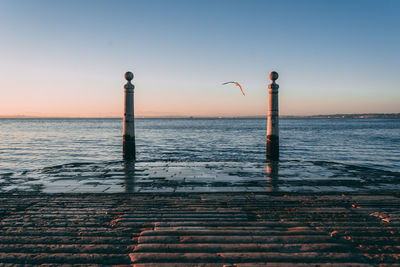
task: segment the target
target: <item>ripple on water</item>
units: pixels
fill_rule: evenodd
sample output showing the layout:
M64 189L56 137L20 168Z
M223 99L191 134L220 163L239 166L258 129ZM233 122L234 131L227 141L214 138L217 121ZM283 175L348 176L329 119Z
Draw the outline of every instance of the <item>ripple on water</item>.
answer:
M259 119L138 119L136 125L138 163L132 171L121 161L122 119L96 119L64 120L56 119L12 120L0 119L0 190L5 191L29 190L53 192L71 191L108 192L161 189L166 190L255 190L278 191L353 190L398 189L400 166L400 120L302 120L281 119L281 161L277 170L271 176L265 163L265 146L266 120ZM228 186L226 179L230 179L232 186ZM196 177L196 185L190 185Z

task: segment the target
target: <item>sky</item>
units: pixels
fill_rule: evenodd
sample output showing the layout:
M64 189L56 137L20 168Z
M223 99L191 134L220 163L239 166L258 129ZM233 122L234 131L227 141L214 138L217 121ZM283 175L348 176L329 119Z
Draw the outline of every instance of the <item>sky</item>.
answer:
M180 0L144 1L57 0L0 0L0 116L79 117L123 117L124 73L131 70L134 74L135 96L135 113L137 117L199 116L224 117L249 116L265 116L267 111L269 71L279 72L279 107L281 115L303 115L357 113L399 113L400 107L400 1L394 0L291 0L271 1L239 0L218 0L208 1ZM239 88L233 85L221 85L228 81L239 81L247 96L242 95Z

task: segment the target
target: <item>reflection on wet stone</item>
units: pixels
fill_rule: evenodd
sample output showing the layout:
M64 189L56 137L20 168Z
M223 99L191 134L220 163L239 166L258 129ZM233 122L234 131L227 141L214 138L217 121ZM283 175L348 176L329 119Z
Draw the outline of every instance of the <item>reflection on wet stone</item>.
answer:
M279 161L267 161L267 179L268 187L267 185L268 190L267 191L269 192L273 192L278 191L277 185L278 181L279 171Z
M125 192L127 193L131 193L136 192L135 187L135 161L133 161L125 160L123 163L123 172L125 180Z
M73 192L159 192L163 191L174 192L248 191L323 192L368 192L384 190L396 192L400 191L399 138L399 120L364 119L360 120L288 119L281 120L281 137L285 138L281 145L281 160L279 164L279 177L275 179L265 161L265 141L266 119L137 119L138 162L134 167L134 176L121 160L121 119L55 120L51 119L27 120L2 120L0 135L0 150L3 156L0 162L0 192L46 192L50 193Z
M397 193L400 189L400 173L324 161L282 160L278 162L259 163L255 162L136 162L115 161L99 163L67 164L19 173L10 173L0 174L0 192L25 192L64 193L62 192L82 193L167 192L355 192L379 192L383 190Z

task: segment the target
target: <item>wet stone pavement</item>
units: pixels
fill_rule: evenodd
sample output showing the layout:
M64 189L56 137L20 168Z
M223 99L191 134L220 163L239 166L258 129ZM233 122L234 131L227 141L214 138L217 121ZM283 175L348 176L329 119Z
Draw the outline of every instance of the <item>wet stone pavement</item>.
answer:
M0 266L61 265L180 266L377 266L400 266L400 173L322 161L307 162L291 160L277 163L209 162L139 162L73 163L22 172L0 174Z
M243 193L156 193L108 194L40 194L32 193L16 194L0 193L0 265L39 265L48 266L62 264L144 266L375 266L399 266L400 258L400 195L395 193L377 194L349 194Z
M128 164L123 161L99 163L73 163L14 173L0 173L0 192L18 193L22 192L63 193L95 193L174 192L178 193L191 192L329 192L400 192L400 173L323 161L298 161L292 160L275 163L233 162L139 162Z

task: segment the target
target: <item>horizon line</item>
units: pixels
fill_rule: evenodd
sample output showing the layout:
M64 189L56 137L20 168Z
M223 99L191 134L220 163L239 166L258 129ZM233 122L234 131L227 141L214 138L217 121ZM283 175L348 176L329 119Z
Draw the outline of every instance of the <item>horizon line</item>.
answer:
M119 117L111 116L110 117L104 116L80 116L82 117L74 116L40 116L18 115L0 115L0 119L123 119L123 116ZM267 115L227 116L180 116L138 116L134 118L141 119L215 119L246 118L250 119L253 118L267 118ZM400 116L400 113L337 113L333 114L325 114L303 115L280 115L279 118L300 118L317 117L340 116L375 116L386 115Z

